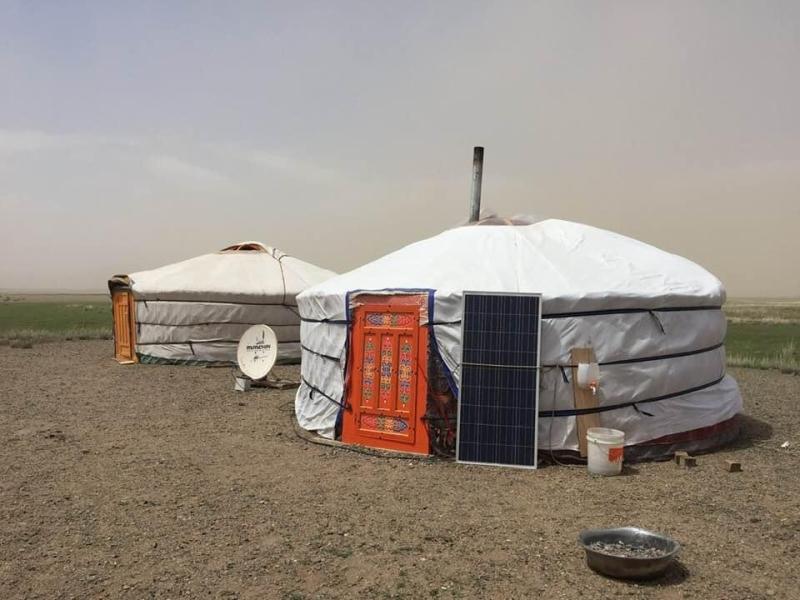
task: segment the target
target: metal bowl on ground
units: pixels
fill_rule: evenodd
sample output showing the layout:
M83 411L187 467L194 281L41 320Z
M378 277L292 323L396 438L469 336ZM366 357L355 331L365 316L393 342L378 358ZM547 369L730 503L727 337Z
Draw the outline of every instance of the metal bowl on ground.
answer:
M587 565L594 571L612 577L626 579L651 579L662 575L669 567L680 550L679 543L666 536L635 527L625 527L621 528L583 530L579 536L579 542L586 551Z

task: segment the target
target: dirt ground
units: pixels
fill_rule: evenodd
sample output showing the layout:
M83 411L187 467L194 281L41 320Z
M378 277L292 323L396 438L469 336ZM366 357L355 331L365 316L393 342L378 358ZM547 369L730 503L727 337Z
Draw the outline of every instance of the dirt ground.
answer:
M293 391L235 393L229 369L116 365L109 341L50 343L28 349L0 348L0 598L638 598L684 598L715 599L798 598L796 560L800 553L800 377L764 371L735 370L746 401L745 434L735 447L701 457L695 470L682 470L667 462L636 465L619 478L592 478L580 467L547 467L534 472L458 465L450 462L379 458L307 443L295 435L290 423ZM644 585L605 579L589 571L575 539L582 528L631 524L670 534L684 545L679 563L661 580ZM727 474L721 466L728 457L742 460L744 472ZM297 367L283 367L280 375L297 378Z

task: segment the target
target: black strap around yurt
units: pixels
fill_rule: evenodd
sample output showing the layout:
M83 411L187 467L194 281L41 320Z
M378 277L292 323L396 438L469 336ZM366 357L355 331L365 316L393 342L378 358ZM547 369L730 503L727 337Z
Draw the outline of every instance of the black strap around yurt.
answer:
M262 324L261 322L257 322L221 321L208 321L184 323L170 323L146 321L139 321L138 324L143 325L161 327L172 327L176 328L181 327L192 327L203 326L224 325L249 326ZM297 324L279 325L272 324L268 326L273 329L283 327L297 327Z
M542 314L542 319L547 320L567 318L621 314L653 313L664 312L702 311L709 310L721 310L722 306L694 306L690 307L671 307L649 308L632 308L606 309L586 311L579 311Z
M598 366L612 366L666 360L697 355L713 351L723 347L725 343L721 342L720 343L710 346L695 350L673 353L634 358L616 360L612 361L598 362ZM542 366L541 368L553 368L557 367L563 369L576 368L577 364L551 364Z
M663 330L663 325L658 318L656 313L663 312L671 312L717 310L721 310L722 306L697 306L695 307L672 307L650 308L630 308L608 309L585 311L581 311L550 313L546 313L542 314L542 320L554 320L568 318L574 318L598 316L621 314L641 314L650 313L654 318L659 328ZM460 319L447 322L433 323L435 325L456 325L461 323Z
M342 408L346 408L345 403L339 401L333 398L309 382L301 374L301 380L312 392L312 398L315 391L317 393L334 404Z
M287 308L292 308L297 305L286 304L279 302L260 302L238 301L213 300L209 299L173 299L151 298L137 298L136 301L142 303L147 307L149 303L155 304L160 303L190 304L219 305L265 306L281 306Z
M300 317L301 321L311 323L319 323L339 325L347 325L352 323L353 321L345 319L313 319L304 317ZM438 326L457 325L461 323L461 320L453 320L455 321L433 322L428 322L426 326Z
M313 323L320 323L340 325L348 325L351 321L344 319L338 320L340 319L313 319L304 317L300 317L302 322Z
M301 349L314 355L328 360L336 362L340 362L340 359L337 357L319 352L307 347L301 343Z
M706 389L718 384L724 379L724 375L710 382L679 391L650 398L622 403L608 406L604 406L559 410L542 410L538 413L540 418L557 417L564 417L579 416L617 410L624 408L633 407L639 412L650 415L638 409L636 405L646 404L674 398Z

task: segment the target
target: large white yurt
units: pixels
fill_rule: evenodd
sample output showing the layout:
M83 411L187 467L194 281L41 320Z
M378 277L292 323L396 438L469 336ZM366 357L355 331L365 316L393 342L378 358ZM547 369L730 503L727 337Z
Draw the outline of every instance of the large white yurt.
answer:
M601 426L624 431L627 457L662 457L677 448L699 451L725 443L737 436L742 401L737 384L726 372L724 342L727 322L721 309L726 294L720 281L696 263L633 239L583 224L551 219L524 225L469 225L445 231L307 289L298 296L303 354L301 384L296 396L296 416L300 426L328 438L339 437L349 410L364 400L358 394L388 394L397 386L405 411L418 400L417 425L425 433L404 447L401 433L408 430L407 413L373 415L363 428L373 428L381 441L394 437L398 443L377 442L378 447L425 453L451 453L461 374L461 316L464 291L541 294L541 314L538 443L540 451L578 451L578 419L590 411ZM591 348L602 372L595 408L589 411L576 410L572 376L572 348ZM386 336L370 337L360 329L364 324L385 327ZM392 327L410 326L399 342L387 341Z
M237 344L243 332L253 324L266 324L275 331L279 345L278 360L282 362L298 362L300 358L299 327L300 321L295 297L309 286L322 283L336 274L288 255L275 248L256 242L242 242L215 252L147 271L115 276L108 281L113 301L115 356L121 362L202 364L215 363L235 363Z

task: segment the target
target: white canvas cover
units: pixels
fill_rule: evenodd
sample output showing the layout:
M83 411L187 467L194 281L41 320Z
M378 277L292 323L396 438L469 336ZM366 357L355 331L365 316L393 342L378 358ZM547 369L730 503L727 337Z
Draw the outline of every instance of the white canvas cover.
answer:
M302 382L296 396L296 415L300 426L332 438L343 400L347 331L351 308L360 291L395 293L417 289L429 293L428 325L456 392L459 381L462 294L464 290L481 291L542 293L543 305L540 393L540 447L577 451L576 418L568 414L574 407L572 388L557 365L569 365L571 347L593 346L599 363L615 363L601 367L600 406L629 405L599 413L602 426L624 430L627 444L636 444L664 436L719 424L741 412L741 398L735 381L725 374L724 340L727 322L721 309L726 294L720 281L695 263L638 241L591 226L553 219L522 226L469 226L456 228L413 244L352 271L309 288L298 296L303 347ZM662 397L668 398L635 406L627 404Z
M136 352L141 362L235 362L237 343L243 332L253 324L266 324L275 331L279 344L279 361L294 362L300 359L299 326L300 321L296 304L296 295L308 287L331 278L334 273L288 255L275 248L256 242L242 242L218 252L207 254L152 270L114 277L109 283L112 290L119 286L131 289L135 300Z

